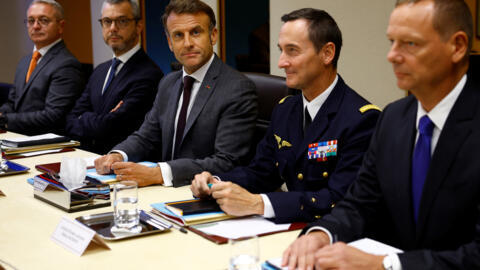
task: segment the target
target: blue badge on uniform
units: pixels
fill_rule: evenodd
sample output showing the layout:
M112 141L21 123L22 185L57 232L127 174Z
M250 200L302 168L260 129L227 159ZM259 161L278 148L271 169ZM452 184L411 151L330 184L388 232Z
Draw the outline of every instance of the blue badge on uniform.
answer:
M308 159L310 160L315 159L318 161L326 161L328 157L336 156L337 154L337 140L329 140L331 141L326 141L309 144L308 149Z

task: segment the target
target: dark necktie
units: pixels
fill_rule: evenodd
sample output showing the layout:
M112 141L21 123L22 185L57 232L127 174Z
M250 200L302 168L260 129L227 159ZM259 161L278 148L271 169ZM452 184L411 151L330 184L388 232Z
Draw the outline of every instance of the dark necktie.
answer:
M412 162L412 193L414 216L415 222L417 222L419 209L423 188L426 178L431 158L431 143L434 125L431 121L427 115L425 115L420 119L419 124L419 135L414 151Z
M102 91L102 95L107 90L110 85L112 81L115 76L116 71L119 64L123 62L122 61L116 58L113 58L112 61L109 75L108 76L107 81L105 85L105 86Z
M305 121L304 126L304 134L305 134L308 128L312 122L312 120L309 112L307 107L305 107L304 116Z
M176 131L174 151L174 156L176 159L178 152L179 154L179 146L182 140L186 123L188 107L190 99L192 86L195 80L194 78L189 76L185 76L183 80L184 80L183 87L183 95L182 106L179 115L177 123L177 127Z

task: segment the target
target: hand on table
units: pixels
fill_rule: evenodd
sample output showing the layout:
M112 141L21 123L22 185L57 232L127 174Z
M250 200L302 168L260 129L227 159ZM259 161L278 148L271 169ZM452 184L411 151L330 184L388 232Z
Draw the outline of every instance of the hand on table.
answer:
M291 269L305 270L306 269L334 269L345 270L349 269L362 270L383 270L382 260L384 256L379 256L366 253L356 248L349 246L342 242L338 242L330 245L330 240L327 234L322 231L315 231L300 237L291 244L283 254L282 266L287 266Z
M190 188L192 192L195 197L202 198L207 197L211 195L211 190L208 184L213 184L221 181L214 178L209 172L205 171L201 173L196 175L195 176L190 187Z
M253 194L238 185L231 182L220 181L213 184L211 188L211 192L212 196L216 201L219 205L221 209L225 212L230 215L237 216L243 216L255 214L262 215L264 214L264 204L261 195L257 194Z
M112 166L113 171L116 175L116 180L131 180L137 182L139 186L147 186L155 184L163 184L163 179L160 167L155 167L151 168L143 165L131 162L115 162Z
M104 155L96 159L94 162L97 173L102 175L105 174L111 174L113 170L112 168L112 164L123 161L123 158L121 154L117 153L109 153L111 154Z

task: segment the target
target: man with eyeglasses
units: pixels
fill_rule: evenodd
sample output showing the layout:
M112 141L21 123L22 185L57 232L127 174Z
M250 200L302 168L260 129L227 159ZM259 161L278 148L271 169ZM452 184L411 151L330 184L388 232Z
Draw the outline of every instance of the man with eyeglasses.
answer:
M55 0L34 0L30 5L27 11L27 17L25 21L30 39L34 44L34 52L21 59L17 67L13 86L10 90L8 99L0 108L0 128L28 135L32 135L50 132L61 132L62 124L65 117L84 87L85 83L84 75L81 70L81 66L77 59L68 51L62 39L65 23L63 9Z
M145 115L151 108L154 100L158 83L163 76L162 71L147 55L140 47L140 35L143 28L139 6L135 0L105 0L102 7L102 17L99 21L102 28L103 37L105 42L113 51L113 58L99 65L92 74L85 90L73 109L67 117L66 128L67 135L80 141L83 149L102 154L108 152L112 147L125 139L139 127L143 121Z
M217 173L228 170L244 162L251 146L257 112L255 85L243 75L225 65L212 51L217 39L217 32L214 12L206 3L196 0L172 0L167 6L162 19L169 45L176 58L183 66L183 70L170 73L160 82L153 108L147 115L140 129L128 137L125 141L114 147L112 153L95 160L97 172L103 174L113 170L119 180L126 179L137 181L140 186L159 184L178 187L189 184L196 173L207 170ZM141 161L153 154L160 154L159 166L151 168L127 161Z

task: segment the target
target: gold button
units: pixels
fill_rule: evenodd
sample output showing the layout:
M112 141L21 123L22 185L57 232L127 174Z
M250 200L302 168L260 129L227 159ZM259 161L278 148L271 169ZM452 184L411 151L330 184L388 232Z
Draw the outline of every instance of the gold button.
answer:
M317 200L313 197L312 196L311 200L314 204L316 201Z
M331 208L334 208L335 207L335 203L332 203L331 206Z
M320 219L321 217L322 216L319 215L315 216L315 219Z
M300 210L303 210L304 208L303 204L302 206L301 204Z
M277 163L276 161L275 166L278 167L279 165L278 161Z
M326 172L323 172L322 176L324 177L322 178L327 178L328 176L328 172L324 171Z
M303 174L301 173L300 172L297 176L298 180L303 180Z

